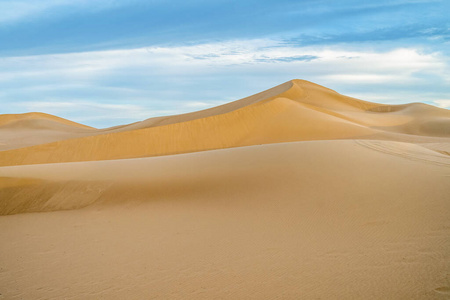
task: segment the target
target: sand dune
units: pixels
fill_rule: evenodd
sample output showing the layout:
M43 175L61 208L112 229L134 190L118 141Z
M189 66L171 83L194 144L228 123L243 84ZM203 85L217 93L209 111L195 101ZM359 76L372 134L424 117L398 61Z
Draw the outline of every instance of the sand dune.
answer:
M69 120L65 119L45 113L33 112L34 113L14 114L6 114L0 115L0 127L11 123L18 122L23 122L29 120L42 120L53 121L58 123L80 128L88 129L92 129L92 127L74 122Z
M309 140L334 139L376 138L395 139L395 134L402 134L424 136L450 137L449 124L450 111L428 106L411 105L403 107L386 106L346 97L324 87L306 81L294 80L259 94L225 105L199 112L163 118L151 119L125 126L96 131L86 137L69 139L1 152L0 165L13 165L51 163L118 159L175 154L269 143Z
M0 247L0 299L184 299L448 299L450 295L450 220L447 215L450 210L450 111L423 104L385 105L358 100L306 81L294 80L258 94L215 108L182 115L153 118L136 123L103 129L95 129L45 114L0 115L0 138L5 151L0 151L0 237L3 242Z
M94 128L51 115L42 113L27 113L23 114L12 114L0 115L0 151L5 150L20 148L67 139L92 135L94 132Z

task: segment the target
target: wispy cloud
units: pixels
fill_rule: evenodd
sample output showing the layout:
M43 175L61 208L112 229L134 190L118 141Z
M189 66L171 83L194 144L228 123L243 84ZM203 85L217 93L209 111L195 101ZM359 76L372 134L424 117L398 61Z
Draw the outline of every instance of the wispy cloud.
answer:
M434 100L433 103L437 106L443 108L450 108L450 99L437 99L439 100Z
M378 52L367 49L347 50L343 47L323 47L319 48L285 45L281 42L273 40L242 40L220 43L212 43L189 46L169 47L152 47L123 50L88 52L53 55L46 55L4 58L1 62L0 80L6 80L27 77L62 76L67 79L86 81L107 76L116 71L128 70L133 71L142 71L147 67L153 68L145 73L185 74L188 68L195 66L189 73L202 73L209 67L247 66L253 64L263 64L268 67L273 63L277 66L308 65L320 66L325 64L330 68L329 75L348 73L358 76L362 74L387 73L391 76L403 76L421 71L435 72L441 74L447 70L447 58L438 53L426 53L414 48L400 48L389 51ZM332 68L337 65L341 67L338 71ZM376 74L373 79L378 80Z
M381 102L395 102L426 101L443 106L439 101L450 98L450 58L439 52L425 52L420 49L411 47L380 51L364 47L301 47L285 44L282 40L256 39L252 40L242 40L173 47L151 47L123 50L87 52L64 54L11 57L0 60L0 99L3 109L18 112L37 110L53 113L97 126L117 125L119 119L134 121L158 115L180 113L209 107L246 96L294 78L307 79L351 95L363 95L368 92L378 97ZM92 120L94 115L100 116L95 125Z

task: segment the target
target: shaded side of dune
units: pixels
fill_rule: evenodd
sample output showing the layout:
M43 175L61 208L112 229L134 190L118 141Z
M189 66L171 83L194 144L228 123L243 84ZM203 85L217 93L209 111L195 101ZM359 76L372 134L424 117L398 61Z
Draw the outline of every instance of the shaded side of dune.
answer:
M420 189L437 189L431 194L445 195L445 178L434 179L434 183L421 175L414 176L425 179L424 183L410 181L407 177L408 170L418 170L424 168L441 172L450 166L448 157L439 153L413 144L382 141L326 141L300 142L253 146L160 157L72 163L0 167L0 214L13 214L29 212L38 212L81 208L94 204L107 204L118 203L128 205L138 202L163 201L174 199L220 198L259 197L268 193L276 198L278 192L295 197L303 197L307 191L314 192L319 185L337 193L353 193L355 180L366 186L372 184L366 181L373 180L374 186L370 188L372 195L383 194L383 188L377 189L379 184L388 185L385 176L392 176L393 168L400 169L393 173L404 174L406 182L395 177L395 182L402 182L412 189L408 194L415 193L420 194ZM387 192L392 193L396 186L385 186Z

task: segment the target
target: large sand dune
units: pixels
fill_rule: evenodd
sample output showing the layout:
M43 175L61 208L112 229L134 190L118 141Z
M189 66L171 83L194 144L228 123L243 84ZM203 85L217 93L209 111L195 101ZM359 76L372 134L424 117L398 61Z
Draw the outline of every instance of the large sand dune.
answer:
M407 140L410 135L430 137L450 137L450 111L421 104L414 104L397 106L376 104L347 97L328 89L306 81L294 80L259 94L225 105L207 110L183 115L151 119L141 122L115 128L84 132L85 137L78 137L79 133L74 133L72 139L65 138L51 143L44 142L37 145L1 152L0 165L17 165L119 159L174 154L261 144L309 140L366 138ZM61 124L55 123L54 130L60 129ZM16 145L5 145L10 148Z
M449 299L450 292L450 111L423 104L385 105L358 100L306 81L294 80L258 94L221 106L188 114L154 118L131 124L103 129L95 129L46 114L0 115L0 219L0 299Z

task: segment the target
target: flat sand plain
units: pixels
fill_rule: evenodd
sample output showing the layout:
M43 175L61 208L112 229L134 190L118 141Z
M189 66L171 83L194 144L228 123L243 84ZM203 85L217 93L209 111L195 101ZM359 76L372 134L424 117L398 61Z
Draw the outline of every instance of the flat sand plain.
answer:
M292 80L269 90L222 106L188 114L154 118L131 124L104 129L96 129L43 113L0 115L0 299L450 299L450 111L424 104L386 105L354 99L308 81Z

